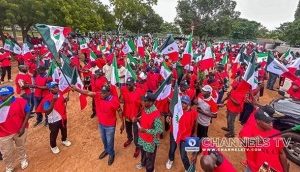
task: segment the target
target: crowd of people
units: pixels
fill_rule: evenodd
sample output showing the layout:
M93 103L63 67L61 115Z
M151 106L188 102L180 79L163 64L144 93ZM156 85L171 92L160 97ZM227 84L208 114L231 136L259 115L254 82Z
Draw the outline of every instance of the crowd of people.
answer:
M171 169L175 158L175 152L178 145L183 166L187 172L196 161L197 156L201 156L200 161L201 168L205 171L237 171L230 161L219 151L205 151L204 148L215 148L213 144L205 147L201 144L199 152L189 159L185 147L186 138L190 137L209 138L214 136L209 135L209 127L218 117L220 108L226 108L227 118L222 129L226 131L225 138L241 137L241 139L266 137L280 132L272 128L272 116L275 112L269 105L261 106L258 99L264 95L264 86L267 79L267 89L273 90L279 75L266 71L267 60L257 61L258 85L255 89L250 89L243 96L240 91L240 87L247 87L243 81L250 61L238 59L238 56L251 57L253 53L265 52L263 46L252 43L240 44L219 43L213 46L199 41L192 41L191 48L193 52L187 65L181 57L189 41L177 40L179 57L175 59L154 49L154 39L150 36L141 37L145 55L135 51L126 54L122 51L128 38L100 34L93 37L87 38L71 36L66 39L59 53L65 56L69 59L71 67L77 70L84 84L84 89L71 84L69 89L84 95L92 97L92 111L91 118L97 117L104 151L99 154L99 159L103 159L108 155L108 165L112 165L116 156L114 143L117 119L121 121L120 130L126 132L127 140L123 146L127 147L133 142L136 148L133 154L134 159L141 156L141 161L135 167L150 172L155 171L155 161L160 139L169 139L169 153L166 162L166 169ZM33 127L40 125L48 126L50 131L50 150L57 155L60 151L57 145L57 138L60 130L62 144L67 147L72 146L67 131L67 109L66 104L69 100L67 93L60 90L60 79L65 77L63 67L58 70L57 78L52 76L51 67L54 63L60 65L57 58L53 56L44 43L37 43L31 48L30 53L18 54L2 49L0 50L1 80L0 93L0 149L6 168L6 172L14 171L14 165L13 151L17 151L22 169L26 168L30 159L26 153L25 142L28 131L28 118L35 116L35 123ZM277 171L288 171L289 166L283 150L283 144L277 147L271 142L271 146L262 148L266 151L246 151L246 171L256 172L267 163L271 167ZM170 109L177 83L183 112L179 120L177 138L174 138L173 114ZM161 85L166 79L161 74L165 67L169 69L171 77L171 91L166 99L157 100L157 92ZM201 65L201 61L205 55L209 46L213 56L213 66L206 69ZM295 80L288 92L293 99L300 100L298 80ZM273 56L285 64L298 59L299 53L292 54L292 59L285 59L280 53L272 52ZM115 71L113 64L114 59L117 60L118 84L113 84L111 80ZM17 61L19 71L13 81L11 75L13 60ZM243 126L241 131L237 131L235 127L237 117ZM136 74L128 76L129 71L128 66ZM81 43L84 38L88 47L83 47ZM170 137L164 138L166 132L170 132ZM162 45L163 41L158 41L158 45ZM8 83L4 82L6 75Z

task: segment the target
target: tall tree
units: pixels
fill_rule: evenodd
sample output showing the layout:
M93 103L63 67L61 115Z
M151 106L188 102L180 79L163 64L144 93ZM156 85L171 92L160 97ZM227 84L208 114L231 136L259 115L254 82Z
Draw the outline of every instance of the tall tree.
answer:
M288 25L284 31L284 36L285 40L291 44L292 45L298 45L299 47L300 43L300 19L296 20Z
M144 13L137 13L134 15L129 16L124 19L124 29L128 30L132 32L139 33L139 32L146 33L153 33L160 32L160 28L163 23L163 18L158 15L152 8L152 7L147 5L145 8L146 12Z
M9 7L9 4L7 0L0 0L0 16L1 20L0 25L0 35L2 43L3 44L5 40L4 32L4 28L5 26L9 26L11 23L9 15L10 16L14 14L11 14L9 10L8 11Z
M259 34L259 29L262 28L261 24L257 22L253 21L250 21L246 19L239 18L239 19L234 20L232 24L232 29L230 35L232 38L237 39L244 39L242 40L249 39L255 39Z
M43 0L21 0L23 1L17 0L6 0L9 2L8 6L8 10L10 14L9 18L12 24L16 24L20 27L22 34L24 40L28 32L33 25L34 24L43 21L45 18L44 8L45 10L46 8Z
M294 16L295 18L295 20L300 19L300 0L299 0L297 8Z
M147 6L156 4L157 2L157 0L125 0L127 1L121 0L110 0L111 5L114 7L114 13L116 20L118 28L118 30L121 30L127 19L127 22L130 17L131 19L131 16L136 16L139 14L146 14L147 9Z
M229 34L231 25L230 26L230 21L238 17L240 13L235 11L234 10L236 6L236 2L231 0L178 0L177 12L176 23L180 26L183 33L187 34L191 32L191 27L194 26L194 34L201 37L212 36L223 36Z

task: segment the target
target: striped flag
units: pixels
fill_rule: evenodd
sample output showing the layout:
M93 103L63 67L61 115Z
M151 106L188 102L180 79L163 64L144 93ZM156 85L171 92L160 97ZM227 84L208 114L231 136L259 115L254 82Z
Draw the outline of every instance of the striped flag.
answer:
M5 122L8 116L8 115L10 108L10 103L13 98L13 95L10 96L10 97L0 104L0 115L1 113L0 118L0 124ZM4 88L3 88L1 89L6 89Z
M160 51L162 54L167 55L168 55L170 60L174 61L178 61L179 55L179 49L177 44L174 39L172 35L169 35L167 39L165 41L163 45L161 46Z
M42 24L36 24L35 27L37 30L41 35L50 52L52 53L54 57L59 57L59 55L58 53L62 46L65 40L65 39L71 31L71 28L66 27L54 26Z
M6 39L4 45L3 49L14 53L17 54L22 54L22 51L21 47L10 39Z
M170 76L172 72L171 71L167 65L166 65L165 61L164 61L161 66L160 72L161 76L165 79L169 77L169 74Z
M143 45L142 36L139 36L137 40L138 55L141 57L145 57L145 50Z
M172 121L173 131L173 137L177 142L177 138L179 129L179 121L183 114L183 110L181 100L181 96L180 98L178 84L176 81L174 89L174 95L172 100L171 101L170 106L170 110L173 115Z
M110 80L112 85L117 85L115 84L120 83L120 80L118 70L116 56L114 56L111 69L111 80Z
M185 48L181 62L182 65L185 66L191 63L191 59L193 55L192 48L192 34L190 35Z
M163 82L155 93L156 100L163 100L167 98L171 93L171 88L172 90L171 83L171 75L169 75L168 78L165 79L164 82Z

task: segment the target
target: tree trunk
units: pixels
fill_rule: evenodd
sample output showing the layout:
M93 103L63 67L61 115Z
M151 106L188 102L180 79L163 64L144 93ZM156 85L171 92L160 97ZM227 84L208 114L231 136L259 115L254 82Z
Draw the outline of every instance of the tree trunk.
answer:
M15 25L12 25L11 27L12 29L13 37L17 40L16 30Z

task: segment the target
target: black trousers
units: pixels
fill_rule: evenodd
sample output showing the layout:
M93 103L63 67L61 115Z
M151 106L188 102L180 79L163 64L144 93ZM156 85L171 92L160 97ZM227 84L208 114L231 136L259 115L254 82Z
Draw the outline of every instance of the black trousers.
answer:
M200 124L197 124L197 137L201 138L200 139L204 137L208 137L208 126L204 126Z
M155 159L156 157L157 146L155 146L155 149L153 153L147 152L142 149L141 150L141 165L145 167L146 168L146 172L153 172L154 170Z
M5 67L1 67L2 72L1 75L1 81L4 81L4 79L6 75L7 72L8 80L12 79L11 78L11 66L7 66Z
M125 127L127 135L127 139L130 140L134 140L134 143L137 148L138 144L138 129L137 122L133 122L127 121L125 119Z
M179 146L181 159L184 166L185 170L189 170L188 169L190 166L189 157L188 159L187 152L185 150L185 141L180 141ZM175 157L175 152L177 147L177 143L175 141L172 133L170 133L170 142L169 155L169 159L170 161L174 161Z
M67 137L67 120L64 120L62 123L62 120L52 123L49 123L50 137L50 145L52 148L56 147L57 143L56 145L56 140L60 129L61 133L61 137L62 136L61 140L64 141L66 141Z
M243 111L241 112L239 120L243 126L245 124L250 116L250 115L253 111L254 110L254 106L250 103L244 103Z

